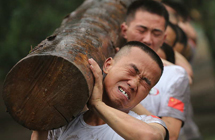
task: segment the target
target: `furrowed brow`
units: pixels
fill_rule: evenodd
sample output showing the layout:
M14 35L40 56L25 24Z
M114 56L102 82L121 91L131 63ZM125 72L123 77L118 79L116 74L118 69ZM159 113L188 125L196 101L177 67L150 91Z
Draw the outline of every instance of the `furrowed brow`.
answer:
M137 69L136 65L132 64L130 64L131 66L136 72L138 75L140 73L138 67Z
M137 65L131 64L130 65L136 72L138 75L140 73L139 69L135 66ZM140 79L147 81L146 82L147 84L151 86L151 82L148 78L144 77Z

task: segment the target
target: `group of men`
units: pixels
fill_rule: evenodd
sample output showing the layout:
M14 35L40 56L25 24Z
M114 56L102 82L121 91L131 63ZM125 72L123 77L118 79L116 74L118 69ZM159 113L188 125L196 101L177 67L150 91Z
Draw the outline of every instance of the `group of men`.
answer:
M166 30L169 23L169 14L163 3L152 0L135 1L128 7L125 22L121 24L121 35L128 43L116 49L119 50L113 58L109 57L104 63L102 70L92 58L88 60L90 67L95 79L95 83L93 92L88 102L88 110L81 113L70 123L60 128L53 130L40 132L38 131L33 131L31 138L33 140L39 139L80 140L117 140L126 139L142 140L153 139L160 140L167 139L175 140L179 138L180 131L183 126L186 119L186 114L190 98L189 88L190 78L185 69L181 67L160 59L159 55L156 53L166 40L167 37Z

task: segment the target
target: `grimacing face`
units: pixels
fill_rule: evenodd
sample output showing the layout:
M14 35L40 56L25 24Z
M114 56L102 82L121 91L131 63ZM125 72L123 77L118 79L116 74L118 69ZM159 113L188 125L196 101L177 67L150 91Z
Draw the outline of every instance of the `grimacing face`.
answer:
M162 45L164 41L166 36L165 33L165 21L164 17L144 11L138 10L140 11L137 11L133 20L128 23L123 23L121 26L121 33L123 36L127 41L127 42L132 41L138 41L143 43L148 46L155 51L157 51Z
M135 106L147 96L151 88L156 84L159 79L161 75L161 70L156 62L147 54L139 48L137 47L132 47L129 53L128 53L116 60L109 58L105 61L105 63L103 67L103 72L107 74L104 80L104 89L105 91L103 95L103 99L106 104L122 111L127 112Z

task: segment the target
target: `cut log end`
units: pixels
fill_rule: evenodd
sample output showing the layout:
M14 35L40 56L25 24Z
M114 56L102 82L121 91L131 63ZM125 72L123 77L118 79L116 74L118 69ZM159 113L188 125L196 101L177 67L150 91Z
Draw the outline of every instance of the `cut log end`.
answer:
M3 99L8 111L15 120L22 125L27 128L33 130L49 130L60 127L66 124L72 120L84 107L89 97L89 88L87 82L85 78L79 69L71 62L61 57L50 55L35 55L33 56L29 56L23 59L16 64L11 70L8 74L4 83L3 94Z

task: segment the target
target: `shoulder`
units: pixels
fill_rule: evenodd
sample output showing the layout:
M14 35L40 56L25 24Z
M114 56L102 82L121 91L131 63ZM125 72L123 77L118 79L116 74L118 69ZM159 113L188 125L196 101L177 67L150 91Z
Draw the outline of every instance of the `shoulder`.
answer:
M170 79L172 83L174 80L178 81L178 79L182 79L183 80L188 81L189 84L189 77L186 71L183 67L174 65L170 65L172 66L166 66L164 67L164 71L162 77L164 79L168 79L168 82Z
M183 67L175 65L171 65L169 66L164 66L164 72L179 73L177 74L187 75L186 71Z

